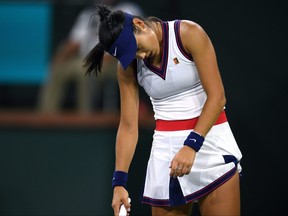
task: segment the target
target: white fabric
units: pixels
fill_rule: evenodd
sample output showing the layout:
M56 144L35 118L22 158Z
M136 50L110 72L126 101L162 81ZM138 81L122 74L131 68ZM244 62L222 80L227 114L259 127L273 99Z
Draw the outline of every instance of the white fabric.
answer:
M207 97L201 84L194 62L184 56L178 46L176 41L174 27L174 20L169 22L169 47L167 56L168 60L166 72L153 70L153 67L148 68L144 61L138 59L138 69L137 78L139 83L145 90L150 97L152 102L155 115L155 119L174 120L190 119L199 116ZM197 154L190 174L178 178L183 197L185 203L195 200L213 190L229 179L234 174L236 170L241 171L240 161L242 156L231 130L228 122L214 125L206 136L203 145ZM158 206L178 205L177 200L171 200L176 198L174 188L178 188L177 184L171 184L170 171L169 167L172 159L175 155L183 146L184 141L192 130L172 131L168 132L162 131L155 131L150 156L148 163L144 190L142 199L142 203ZM176 56L178 63L173 60ZM226 158L236 160L233 162Z
M176 41L174 27L174 20L169 22L169 37L168 60L165 80L152 71L148 69L142 60L138 60L138 71L137 78L139 83L145 90L150 97L155 115L154 114L155 119L172 120L190 119L199 116L207 97L199 78L197 69L193 61L186 58L179 49ZM175 64L173 59L176 57L180 63Z
M220 178L236 166L233 162L225 163L223 155L233 155L239 161L241 160L242 156L230 128L228 122L226 122L221 124L213 126L212 128L206 136L202 148L196 153L196 157L190 174L178 178L184 197L188 196L196 192L200 191L208 185ZM147 170L143 196L147 199L156 200L169 200L169 193L170 169L169 167L172 160L175 155L183 146L184 141L192 130L184 130L182 131L175 131L169 132L159 131L155 131L149 160ZM242 171L239 163L238 162L238 172Z

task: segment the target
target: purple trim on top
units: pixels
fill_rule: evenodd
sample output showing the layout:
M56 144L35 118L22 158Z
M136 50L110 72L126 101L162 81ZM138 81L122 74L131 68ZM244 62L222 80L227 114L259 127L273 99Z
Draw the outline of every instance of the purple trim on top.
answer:
M188 59L192 61L193 61L193 57L192 56L184 47L181 40L180 33L180 26L181 20L176 20L174 23L174 28L176 39L177 45L182 54Z
M161 23L162 27L163 42L162 51L162 58L160 67L157 67L151 64L145 59L143 60L146 67L153 72L165 80L166 76L166 72L168 60L169 39L169 29L168 22L163 22Z

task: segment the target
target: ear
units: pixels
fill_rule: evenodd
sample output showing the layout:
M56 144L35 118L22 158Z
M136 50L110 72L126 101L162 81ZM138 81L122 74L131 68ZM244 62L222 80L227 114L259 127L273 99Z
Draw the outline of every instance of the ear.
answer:
M145 24L141 19L137 18L133 18L133 23L136 28L140 30L143 30L145 28Z

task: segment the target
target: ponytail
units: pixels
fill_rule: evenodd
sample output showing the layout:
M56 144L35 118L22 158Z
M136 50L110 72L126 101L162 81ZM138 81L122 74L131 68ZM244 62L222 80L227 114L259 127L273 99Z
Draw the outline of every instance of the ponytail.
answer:
M97 7L97 12L100 18L100 25L98 30L99 38L99 42L86 56L83 61L83 67L87 69L85 75L89 75L94 74L97 76L101 71L105 51L107 51L117 38L121 32L123 27L122 26L125 18L124 16L124 12L120 11L111 11L107 6L99 4Z
M108 19L109 16L111 12L112 11L107 8L109 7L99 4L97 6L98 9L98 13L100 17L100 22L102 22Z
M102 64L103 63L104 49L100 43L98 43L88 54L84 59L83 63L84 61L83 67L86 68L86 72L85 75L90 75L94 73L97 77L99 71L100 72L101 72Z
M84 59L83 62L83 67L87 69L86 70L85 75L89 75L94 74L97 76L101 71L105 49L101 43L99 42L88 54ZM97 11L100 18L100 25L107 20L111 12L106 6L100 4L98 5L97 6Z

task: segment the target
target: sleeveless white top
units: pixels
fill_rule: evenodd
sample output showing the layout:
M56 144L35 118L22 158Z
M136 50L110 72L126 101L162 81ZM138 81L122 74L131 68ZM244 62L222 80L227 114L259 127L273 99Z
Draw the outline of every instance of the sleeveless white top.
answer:
M160 67L151 66L147 60L137 60L137 78L139 85L143 87L146 92L150 97L154 112L154 119L171 120L180 120L194 118L199 116L207 97L200 81L197 69L193 61L192 55L185 50L181 42L179 30L181 20L176 20L162 23L163 43L162 61Z

